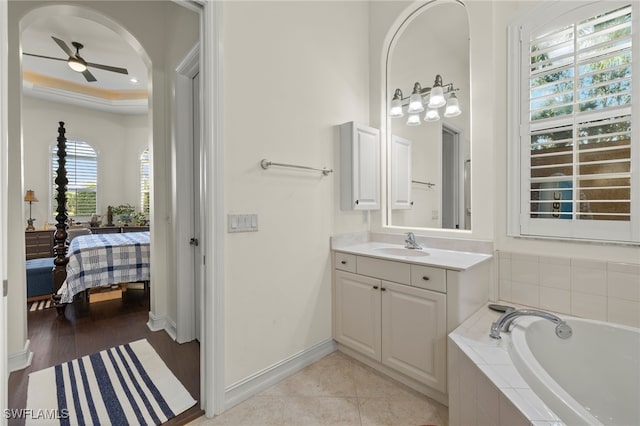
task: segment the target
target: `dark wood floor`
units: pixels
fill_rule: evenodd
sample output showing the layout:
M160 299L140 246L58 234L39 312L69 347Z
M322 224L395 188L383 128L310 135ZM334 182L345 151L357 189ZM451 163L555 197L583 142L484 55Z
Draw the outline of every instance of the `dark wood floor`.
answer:
M67 306L64 316L58 316L54 308L28 313L28 336L33 357L30 367L10 374L8 387L9 395L9 408L25 408L29 373L40 370L115 346L146 338L166 364L196 400L200 400L199 343L195 341L179 345L163 331L151 332L147 326L149 307L148 294L140 290L129 290L122 299L89 304L81 300ZM195 406L165 424L178 425L187 423L203 414L199 402ZM24 425L23 420L9 420L10 425Z

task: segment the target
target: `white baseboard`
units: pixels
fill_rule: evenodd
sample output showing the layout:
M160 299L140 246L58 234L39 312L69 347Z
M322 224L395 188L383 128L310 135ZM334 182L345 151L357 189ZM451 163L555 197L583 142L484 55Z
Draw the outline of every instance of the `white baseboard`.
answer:
M152 331L159 331L164 330L175 342L177 334L176 323L169 318L165 317L159 317L155 315L150 311L149 314L149 320L147 323L148 328Z
M225 399L224 406L226 410L251 397L263 391L287 377L292 375L336 350L337 346L336 342L332 339L328 339L313 346L256 373L249 377L230 386L225 389Z
M10 354L8 356L8 369L9 373L23 369L29 367L31 364L33 356L33 352L30 351L30 340L27 339L23 350L16 353Z

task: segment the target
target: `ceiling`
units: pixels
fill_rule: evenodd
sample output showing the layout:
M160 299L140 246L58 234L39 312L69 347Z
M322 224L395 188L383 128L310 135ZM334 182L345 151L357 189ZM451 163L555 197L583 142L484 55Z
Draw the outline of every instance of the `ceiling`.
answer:
M65 59L60 61L23 55L22 60L24 95L76 104L81 106L121 113L147 113L147 101L148 72L145 64L133 48L119 35L110 29L93 21L73 16L52 16L34 22L23 31L21 40L22 52ZM84 48L80 50L80 55L86 62L108 65L128 69L128 75L121 74L90 67L89 71L96 77L96 82L88 82L83 75L72 70L66 63L67 55L52 38L52 35L62 40L73 50L72 41L83 43ZM138 82L131 82L134 77Z

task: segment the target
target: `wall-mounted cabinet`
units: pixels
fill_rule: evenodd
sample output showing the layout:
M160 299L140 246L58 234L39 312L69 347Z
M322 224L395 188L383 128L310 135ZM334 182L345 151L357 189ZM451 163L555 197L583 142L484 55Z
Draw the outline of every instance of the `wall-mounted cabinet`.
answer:
M380 208L380 141L379 130L353 122L349 122L340 125L341 149L341 209L346 210L376 210Z
M390 169L391 183L391 209L409 209L413 207L412 194L412 141L392 134L391 141L391 148L390 157L391 165Z

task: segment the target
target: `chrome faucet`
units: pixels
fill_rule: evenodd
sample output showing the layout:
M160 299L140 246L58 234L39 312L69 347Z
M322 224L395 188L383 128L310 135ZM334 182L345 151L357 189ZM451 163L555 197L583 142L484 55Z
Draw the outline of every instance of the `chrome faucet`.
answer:
M491 325L490 336L495 339L501 339L500 332L509 332L509 328L512 322L517 318L521 316L534 316L546 319L557 325L555 331L557 336L563 339L568 339L572 334L572 329L566 322L555 315L544 311L525 309L520 309L516 310L509 310L502 314L498 320Z
M405 241L405 248L409 249L413 249L422 250L422 247L415 241L415 237L413 233L412 232L408 232Z

